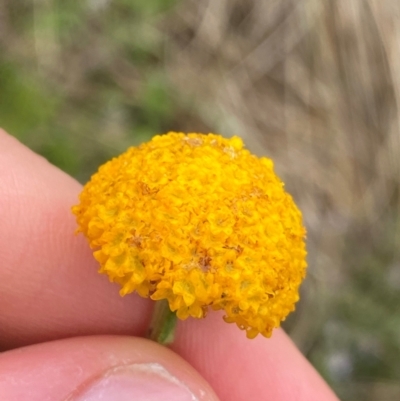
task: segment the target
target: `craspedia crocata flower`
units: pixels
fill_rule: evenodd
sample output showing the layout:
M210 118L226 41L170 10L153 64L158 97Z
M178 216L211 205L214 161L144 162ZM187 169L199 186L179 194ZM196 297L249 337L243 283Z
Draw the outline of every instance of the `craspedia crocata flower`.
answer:
M154 137L150 142L134 147L103 165L85 186L80 196L80 204L72 208L81 231L86 236L103 273L107 274L110 280L121 284L121 296L136 291L139 295L156 300L167 299L170 308L180 319L204 317L209 309L225 311L225 321L237 324L251 339L259 333L267 337L293 309L299 297L298 290L306 269L305 231L300 212L274 172L272 160L265 158L258 158L245 149L240 138L226 139L217 135L171 133Z

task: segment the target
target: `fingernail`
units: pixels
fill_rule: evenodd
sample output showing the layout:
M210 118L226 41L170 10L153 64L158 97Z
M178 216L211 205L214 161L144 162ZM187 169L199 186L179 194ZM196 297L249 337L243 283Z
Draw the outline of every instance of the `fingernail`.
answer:
M198 401L198 399L189 389L185 384L180 381L159 364L155 363L150 363L146 364L135 364L116 367L109 370L100 377L89 383L72 396L65 401L162 401L166 400L173 401Z

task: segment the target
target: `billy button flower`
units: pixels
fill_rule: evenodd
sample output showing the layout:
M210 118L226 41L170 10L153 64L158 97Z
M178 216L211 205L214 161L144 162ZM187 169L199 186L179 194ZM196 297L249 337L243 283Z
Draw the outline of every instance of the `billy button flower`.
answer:
M283 184L273 171L273 164L270 159L256 157L246 150L238 136L227 139L217 135L171 133L155 137L150 142L129 149L123 154L104 164L85 186L80 196L80 204L72 208L79 226L78 231L86 236L103 273L121 286L121 297L135 291L141 296L161 302L154 317L151 337L167 342L176 316L181 319L205 317L209 309L225 311L224 321L234 323L252 339L260 333L267 337L293 309L299 297L298 289L305 274L306 264L305 233L300 212L289 194L285 192Z

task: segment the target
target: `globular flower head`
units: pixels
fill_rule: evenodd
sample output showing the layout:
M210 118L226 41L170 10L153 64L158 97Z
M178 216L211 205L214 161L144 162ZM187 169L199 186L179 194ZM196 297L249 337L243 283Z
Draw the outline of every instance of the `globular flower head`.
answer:
M273 162L269 159L256 157L244 148L240 137L226 139L217 135L171 133L154 137L150 142L134 147L103 165L85 186L80 196L80 204L72 208L81 231L86 236L103 273L121 285L120 295L124 295L136 291L139 295L156 300L166 299L171 309L180 319L204 317L209 309L225 311L225 321L236 323L251 339L259 333L268 337L293 308L299 298L298 289L306 270L305 231L300 213L291 196L285 192L283 184L273 171Z

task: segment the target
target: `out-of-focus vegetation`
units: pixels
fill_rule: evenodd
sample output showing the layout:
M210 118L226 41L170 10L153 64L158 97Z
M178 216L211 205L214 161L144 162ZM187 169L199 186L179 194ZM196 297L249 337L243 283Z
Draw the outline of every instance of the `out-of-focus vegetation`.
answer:
M62 1L45 0L41 1L0 1L0 39L1 43L0 62L0 124L28 145L68 172L85 181L99 164L133 144L149 139L154 133L162 132L175 125L174 121L188 114L168 79L164 66L165 52L165 34L160 28L165 14L174 4L174 0L132 1L128 0L108 1Z
M174 130L239 134L253 151L273 157L277 170L302 208L309 235L309 273L298 309L286 322L286 328L305 354L345 401L379 401L400 399L400 97L400 3L395 0L82 0L0 0L0 125L64 170L84 181L107 159L157 133Z

